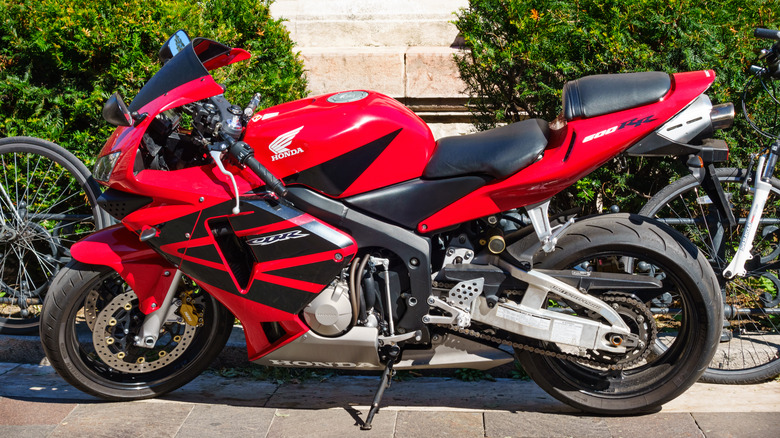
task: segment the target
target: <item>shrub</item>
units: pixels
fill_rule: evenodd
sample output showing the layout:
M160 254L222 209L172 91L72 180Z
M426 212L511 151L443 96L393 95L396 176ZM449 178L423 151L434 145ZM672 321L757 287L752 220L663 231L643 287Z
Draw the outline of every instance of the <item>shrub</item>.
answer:
M269 16L269 0L201 0L197 5L183 0L153 0L142 2L118 2L107 0L0 0L0 136L30 135L59 143L90 163L113 129L101 118L102 105L113 91L119 91L128 103L159 67L157 52L170 34L183 27L192 37L202 36L251 51L253 59L213 72L217 80L228 85L228 99L244 105L254 92L261 92L265 98L260 105L268 106L305 96L306 86L301 60L292 52L293 44L283 24Z
M754 51L770 44L752 37L754 27L776 28L780 25L773 1L741 0L702 1L690 0L471 0L468 8L459 11L456 24L470 50L456 57L462 78L472 99L471 104L480 129L529 117L539 117L552 121L561 110L561 90L566 81L593 74L645 71L664 71L669 73L705 69L714 69L718 76L709 94L714 103L732 101L738 106L748 67L755 58ZM586 203L590 212L617 203L624 211L637 211L648 197L672 180L688 172L681 165L670 160L630 158L615 160L582 180L555 200L561 209ZM748 152L764 146L739 115L736 127L724 134L731 147L732 165L745 165Z

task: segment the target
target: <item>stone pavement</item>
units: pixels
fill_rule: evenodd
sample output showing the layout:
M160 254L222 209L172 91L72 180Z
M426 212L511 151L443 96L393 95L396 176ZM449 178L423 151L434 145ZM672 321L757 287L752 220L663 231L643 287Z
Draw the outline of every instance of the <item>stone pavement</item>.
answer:
M780 436L780 381L748 386L726 386L698 384L655 414L630 417L601 417L581 414L549 397L532 382L504 379L494 381L467 382L446 378L420 377L396 382L387 390L372 431L360 431L359 426L367 413L379 376L340 376L298 383L258 381L245 378L225 378L206 373L182 388L160 399L121 403L103 402L82 393L66 384L50 367L32 364L0 363L0 437L114 437L137 436L190 438L232 436L273 437L470 437L772 437Z

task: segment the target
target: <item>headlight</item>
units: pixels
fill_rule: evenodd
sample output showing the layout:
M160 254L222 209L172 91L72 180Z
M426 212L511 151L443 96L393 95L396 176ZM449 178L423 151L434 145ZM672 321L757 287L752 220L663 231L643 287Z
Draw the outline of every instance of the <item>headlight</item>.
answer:
M122 151L117 151L101 157L96 162L93 172L94 179L100 182L107 183L113 171L113 169Z

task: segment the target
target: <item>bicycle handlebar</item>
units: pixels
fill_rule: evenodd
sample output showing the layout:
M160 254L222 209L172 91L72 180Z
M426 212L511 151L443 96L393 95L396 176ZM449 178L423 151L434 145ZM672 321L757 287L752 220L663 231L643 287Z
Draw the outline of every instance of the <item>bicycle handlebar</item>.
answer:
M761 28L756 28L754 31L754 36L759 38L766 39L771 39L776 41L780 41L780 31L776 30Z

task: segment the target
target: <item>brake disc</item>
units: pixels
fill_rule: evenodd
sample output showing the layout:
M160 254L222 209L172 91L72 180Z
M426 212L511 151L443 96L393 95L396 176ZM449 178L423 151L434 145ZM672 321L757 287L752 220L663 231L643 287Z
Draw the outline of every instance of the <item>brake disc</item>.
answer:
M182 355L190 345L198 328L187 324L167 323L162 327L160 335L154 349L135 346L135 336L143 323L145 315L137 308L138 299L133 292L126 292L115 297L103 308L94 320L93 335L93 343L96 353L106 365L116 370L128 373L144 373L160 369L172 363Z

